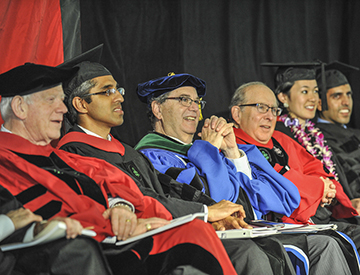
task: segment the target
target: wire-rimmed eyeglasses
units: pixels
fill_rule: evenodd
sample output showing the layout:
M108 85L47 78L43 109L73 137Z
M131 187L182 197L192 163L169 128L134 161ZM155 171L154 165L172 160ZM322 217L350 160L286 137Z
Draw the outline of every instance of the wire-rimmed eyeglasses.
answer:
M261 113L267 113L270 108L271 110L271 114L272 112L273 116L280 116L282 112L282 109L278 107L271 107L265 104L261 103L255 103L253 104L249 104L237 105L240 107L249 106L256 107L258 112Z
M189 97L185 97L179 96L181 97L168 97L164 100L171 99L178 100L182 105L186 107L190 107L193 102L198 105L200 109L203 109L205 107L206 101L200 100L201 99L196 99L194 100Z
M112 88L105 91L94 93L92 93L81 96L82 98L85 97L93 95L98 95L103 94L107 96L109 96L116 93L117 90L123 97L125 94L125 89L121 87L117 88Z

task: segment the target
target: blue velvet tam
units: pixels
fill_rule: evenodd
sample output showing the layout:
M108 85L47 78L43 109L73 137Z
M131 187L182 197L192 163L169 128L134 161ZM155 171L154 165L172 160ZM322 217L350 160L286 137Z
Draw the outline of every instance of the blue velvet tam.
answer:
M154 79L144 83L139 84L136 91L138 96L141 101L145 103L149 103L150 99L154 97L155 98L165 93L170 92L181 87L189 86L194 87L197 91L199 97L202 98L206 93L206 85L205 81L192 75L185 73L180 74L170 74L167 76Z
M27 95L49 89L60 85L75 75L79 68L58 68L49 66L41 65L30 63L25 63L25 64L14 68L0 75L0 88L1 86L0 95L3 97L12 97L18 95L22 96Z

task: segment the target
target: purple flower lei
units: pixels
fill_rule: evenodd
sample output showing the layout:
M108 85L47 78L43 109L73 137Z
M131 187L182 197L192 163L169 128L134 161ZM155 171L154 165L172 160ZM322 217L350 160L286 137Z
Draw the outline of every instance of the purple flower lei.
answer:
M335 165L331 159L332 153L327 145L325 145L324 135L319 129L315 127L314 123L307 119L304 125L300 124L298 119L289 117L286 113L283 115L278 118L283 122L285 126L290 128L295 137L303 147L315 157L321 160L323 164L334 176L336 180L338 180L338 176L335 170ZM306 128L309 131L306 134Z

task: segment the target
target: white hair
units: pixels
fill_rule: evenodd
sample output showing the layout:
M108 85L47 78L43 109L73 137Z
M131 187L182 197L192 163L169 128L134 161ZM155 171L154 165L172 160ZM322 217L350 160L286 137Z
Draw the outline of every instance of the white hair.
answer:
M11 107L11 103L14 97L3 97L1 98L0 107L0 111L2 118L4 121L4 122L8 121L13 114L13 111ZM32 98L32 94L30 94L28 95L22 96L24 100L27 104L31 104L32 103L31 98Z

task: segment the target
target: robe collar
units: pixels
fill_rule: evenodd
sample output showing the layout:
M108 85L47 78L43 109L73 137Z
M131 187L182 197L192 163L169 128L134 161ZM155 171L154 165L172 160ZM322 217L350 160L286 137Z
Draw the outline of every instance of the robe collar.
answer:
M269 143L264 144L260 143L251 137L241 129L239 128L234 128L234 131L237 141L238 144L241 139L242 141L248 144L252 144L261 147L273 148L273 142L271 138L268 142Z
M104 151L118 153L123 156L125 153L125 149L122 143L109 134L111 137L111 141L85 133L80 127L74 126L65 136L61 138L58 144L58 148L68 143L73 142L85 143Z

